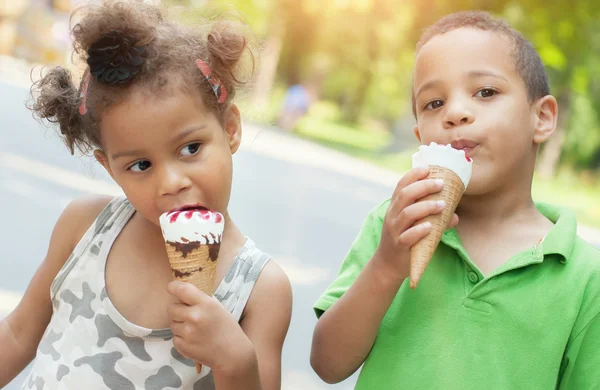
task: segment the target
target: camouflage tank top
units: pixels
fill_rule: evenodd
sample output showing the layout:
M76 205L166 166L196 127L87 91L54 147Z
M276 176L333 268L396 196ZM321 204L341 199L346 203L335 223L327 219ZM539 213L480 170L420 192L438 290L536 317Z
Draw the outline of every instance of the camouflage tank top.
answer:
M130 390L188 389L199 390L214 389L214 383L209 367L203 367L201 374L196 373L194 362L183 357L173 348L171 329L149 329L131 323L119 313L107 295L105 284L105 268L107 256L114 241L135 211L128 200L122 197L113 199L100 214L85 234L53 281L50 291L53 307L53 315L39 345L32 369L21 389L45 389ZM270 257L256 248L249 238L214 293L215 297L239 320L260 273Z

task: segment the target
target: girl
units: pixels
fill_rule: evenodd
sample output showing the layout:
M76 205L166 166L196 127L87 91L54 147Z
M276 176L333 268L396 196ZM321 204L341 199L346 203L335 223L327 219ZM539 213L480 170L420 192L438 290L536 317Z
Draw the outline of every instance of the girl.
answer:
M123 190L125 198L100 198L76 200L64 210L54 229L47 254L18 307L0 325L0 387L11 381L36 355L35 363L22 389L42 388L99 389L279 389L282 346L291 316L291 287L285 274L238 229L227 211L232 181L232 154L236 152L241 140L240 111L231 101L240 82L240 60L249 47L238 25L223 21L215 23L207 36L164 19L159 9L141 1L109 1L85 8L85 15L73 29L75 51L89 64L78 91L65 68L54 68L34 86L34 112L40 117L59 124L62 137L73 154L75 147L91 152ZM218 263L214 299L188 283L173 281L159 224L161 213L192 207L203 207L221 212L226 220ZM198 375L193 362L204 365Z

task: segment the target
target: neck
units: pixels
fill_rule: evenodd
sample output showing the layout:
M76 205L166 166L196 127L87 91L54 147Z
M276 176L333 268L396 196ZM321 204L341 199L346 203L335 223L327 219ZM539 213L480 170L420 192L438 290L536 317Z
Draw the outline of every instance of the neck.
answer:
M245 239L243 235L237 226L232 219L228 211L223 213L224 221L223 241L234 241L234 242L242 240L245 241Z
M494 190L481 195L464 195L456 211L463 226L468 225L479 228L503 225L519 219L527 218L533 220L539 216L531 195L531 178L524 177L519 180L504 183L499 187L494 188Z

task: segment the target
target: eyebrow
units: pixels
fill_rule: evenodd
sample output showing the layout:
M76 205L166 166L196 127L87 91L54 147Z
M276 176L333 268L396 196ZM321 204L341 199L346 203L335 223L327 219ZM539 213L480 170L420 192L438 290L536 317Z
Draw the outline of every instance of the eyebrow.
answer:
M180 141L185 138L190 134L203 129L206 128L206 125L199 125L201 126L194 127L183 131L176 135L177 136L172 137L172 141L175 142ZM111 156L113 160L124 157L133 157L139 155L143 153L143 151L139 149L135 149L137 150L133 150L116 153Z
M509 83L509 80L504 76L500 74L495 73L491 71L483 70L475 70L477 71L472 71L468 72L468 76L473 78L478 77L491 77L500 79L508 83Z
M490 77L497 78L509 83L508 79L502 75L490 71L484 70L475 70L467 73L467 76L471 78L484 77ZM419 88L415 94L415 99L422 93L427 90L434 88L443 82L439 79L435 79L426 83Z

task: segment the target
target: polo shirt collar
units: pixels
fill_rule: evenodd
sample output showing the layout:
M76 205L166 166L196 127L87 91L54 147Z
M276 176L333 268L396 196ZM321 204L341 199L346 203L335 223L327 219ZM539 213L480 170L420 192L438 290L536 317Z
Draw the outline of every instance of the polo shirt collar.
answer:
M550 220L555 225L548 233L541 244L541 250L543 256L555 254L561 257L560 261L564 263L568 260L575 244L577 233L577 226L576 219L572 211L566 208L558 207L543 203L536 203L536 206L540 213ZM442 238L442 242L454 249L466 257L468 257L460 241L460 238L456 230L453 228L446 231Z
M542 245L543 256L554 254L561 256L561 262L566 262L569 258L574 247L577 235L577 226L576 219L573 212L568 209L543 203L535 203L540 213L554 223L554 227L550 230L544 239Z

